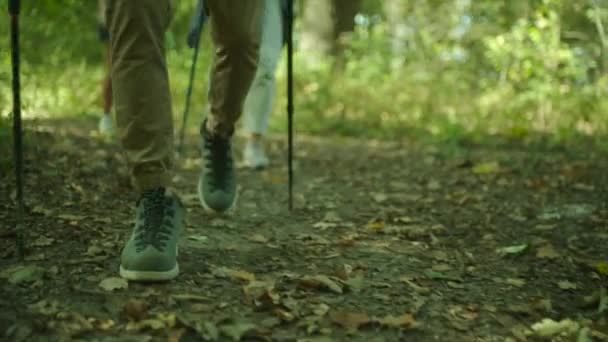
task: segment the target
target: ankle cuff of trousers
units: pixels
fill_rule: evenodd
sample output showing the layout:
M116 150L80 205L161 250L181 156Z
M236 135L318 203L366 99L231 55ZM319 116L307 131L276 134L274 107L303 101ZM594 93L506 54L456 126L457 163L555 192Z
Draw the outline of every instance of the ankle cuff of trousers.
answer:
M138 174L133 176L133 182L136 189L140 192L150 189L159 188L159 187L168 188L171 186L172 180L172 173L167 171L162 171L158 173L152 173Z

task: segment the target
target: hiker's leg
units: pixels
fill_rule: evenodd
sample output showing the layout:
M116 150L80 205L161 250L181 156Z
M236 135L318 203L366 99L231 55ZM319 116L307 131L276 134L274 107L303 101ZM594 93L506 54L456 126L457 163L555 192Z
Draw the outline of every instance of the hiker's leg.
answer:
M108 27L110 31L112 80L113 96L119 138L128 160L135 185L139 191L152 188L169 186L172 178L173 138L173 128L168 75L165 61L164 34L170 22L171 10L170 0L110 0L107 12Z
M266 0L263 21L262 37L260 51L260 56L258 66L253 83L245 101L243 113L243 125L249 136L260 137L266 134L268 123L273 107L275 92L275 72L280 57L283 44L282 13L279 0Z
M207 120L207 127L210 133L225 136L229 136L233 133L235 124L241 114L244 101L255 75L258 60L261 35L261 21L264 5L264 0L208 0L207 5L210 16L212 38L215 45L215 52L213 68L211 74L209 94L210 110Z
M110 55L109 32L105 23L105 15L100 14L99 33L99 39L103 45L104 61L104 76L101 85L101 103L103 112L99 122L99 130L102 134L113 135L115 130L114 127L114 123L111 115L112 105L112 96L111 79L110 75L111 71ZM105 11L105 0L99 0L101 10Z
M263 10L263 0L207 0L207 9L210 15L212 36L215 46L215 52L213 68L211 73L209 91L209 113L201 128L201 134L203 139L202 150L203 166L198 188L200 201L205 209L216 212L224 212L234 207L237 199L236 174L231 149L231 139L235 124L241 113L244 101L252 82L258 61L261 30L261 17Z
M102 104L104 115L110 115L112 106L112 88L111 75L110 77L111 72L110 51L109 52L110 47L108 43L104 45L105 49L105 73L104 78L102 82Z
M267 131L269 119L273 108L275 93L275 72L281 53L283 42L283 21L280 0L266 0L263 21L259 63L253 83L245 101L243 113L244 129L247 134L247 141L243 153L243 161L246 166L254 168L263 168L270 164L264 149L263 138Z
M108 10L112 60L112 80L119 137L128 158L135 185L141 193L137 205L134 229L121 254L120 275L124 278L136 281L151 281L168 280L177 276L179 272L177 261L177 242L184 225L185 210L175 195L167 190L171 182L173 146L173 133L169 84L164 51L164 34L170 20L170 0L111 0Z

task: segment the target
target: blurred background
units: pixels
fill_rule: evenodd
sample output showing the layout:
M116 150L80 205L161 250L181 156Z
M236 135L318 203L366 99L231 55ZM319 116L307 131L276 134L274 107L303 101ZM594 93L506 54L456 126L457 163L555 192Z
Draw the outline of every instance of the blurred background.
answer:
M481 139L492 134L520 140L540 133L559 143L583 136L601 143L608 128L608 0L510 0L306 0L297 2L295 82L296 123L298 132L325 135L332 134L392 139L406 136L439 140ZM97 1L64 0L60 1L22 1L22 57L24 118L32 119L100 116L100 82L103 76L103 46L97 38ZM177 1L178 7L167 41L174 112L176 118L182 114L192 53L186 44L186 37L196 1ZM7 5L0 7L0 86L0 141L9 142L11 101L10 82L10 59ZM205 108L207 77L212 52L207 30L203 39L193 98L190 125L193 133ZM285 132L285 66L283 62L278 73L279 91L271 128L274 133Z

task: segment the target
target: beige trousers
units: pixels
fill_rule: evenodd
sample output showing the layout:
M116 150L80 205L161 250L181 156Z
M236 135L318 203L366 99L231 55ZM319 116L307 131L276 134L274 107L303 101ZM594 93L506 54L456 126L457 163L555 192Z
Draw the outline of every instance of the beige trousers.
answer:
M107 0L106 18L109 31L112 69L112 85L118 135L129 162L135 186L141 191L152 188L170 186L172 175L174 140L169 85L164 46L164 34L171 20L172 0ZM209 90L210 111L207 125L214 134L231 135L241 113L244 102L256 72L261 36L262 16L264 5L263 0L207 0L206 5L210 20L212 37L215 47L215 54Z

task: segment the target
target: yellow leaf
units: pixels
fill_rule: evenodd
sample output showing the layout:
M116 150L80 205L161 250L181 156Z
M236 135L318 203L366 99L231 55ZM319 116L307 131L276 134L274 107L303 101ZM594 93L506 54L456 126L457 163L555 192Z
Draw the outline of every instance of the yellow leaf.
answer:
M372 222L367 225L368 228L375 231L381 231L384 229L385 225L386 224L382 221L375 221L377 222Z
M389 315L383 318L378 320L380 324L387 327L396 328L400 328L405 329L414 327L416 322L415 321L413 315L409 314L403 314L405 315L395 316Z
M487 162L478 164L473 167L472 171L476 174L489 174L496 173L499 171L500 167L499 163L495 161L491 162Z
M601 262L596 265L597 270L600 274L607 275L608 275L608 262Z
M230 273L230 275L235 279L247 282L251 282L256 280L254 279L256 279L254 274L243 270L235 270Z

